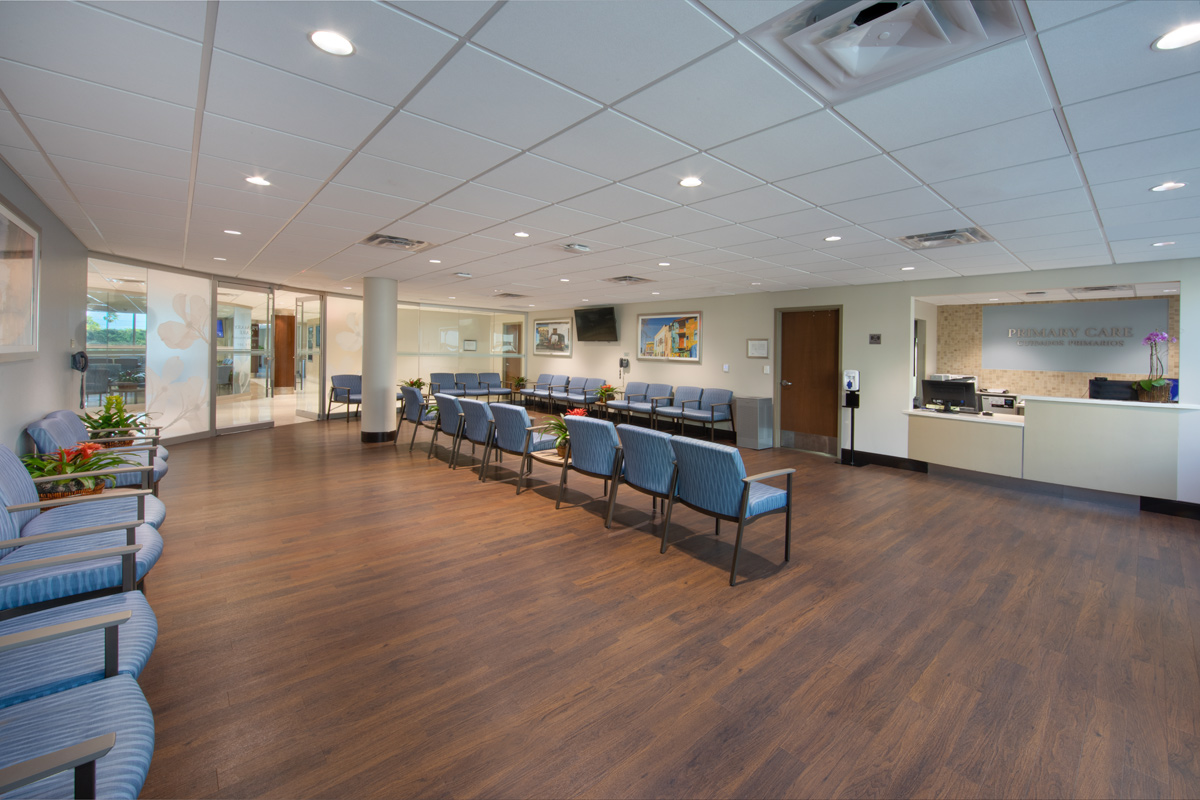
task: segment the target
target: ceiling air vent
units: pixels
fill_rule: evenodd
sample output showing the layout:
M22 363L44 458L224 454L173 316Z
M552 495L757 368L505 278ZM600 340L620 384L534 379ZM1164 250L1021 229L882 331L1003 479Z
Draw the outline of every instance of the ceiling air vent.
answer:
M1039 296L1043 296L1048 293L1044 291L1031 291L1024 294L1028 297Z
M655 282L650 279L634 276L623 276L619 277L604 279L603 280L607 282L625 285L631 285L651 282Z
M1074 296L1090 294L1105 294L1128 293L1134 290L1133 285L1111 285L1109 286L1097 286L1073 288L1068 290Z
M568 251L578 253L586 253L591 251L591 248L587 245L579 243L569 243L563 245L563 248Z
M508 299L515 299L527 297L526 295L519 294L507 292L494 294L493 297L495 298Z
M414 253L426 250L434 246L428 242L397 236L381 234L376 233L366 238L360 243L376 247L401 250Z
M979 228L972 227L964 229L941 231L907 236L896 239L898 243L912 250L918 250L994 241L992 237Z

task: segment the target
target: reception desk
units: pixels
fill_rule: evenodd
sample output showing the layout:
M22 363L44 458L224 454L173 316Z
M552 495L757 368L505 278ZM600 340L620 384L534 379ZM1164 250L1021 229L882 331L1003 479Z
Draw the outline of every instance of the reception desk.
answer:
M909 457L930 463L1054 484L1161 499L1200 503L1200 406L1046 397L1025 397L1025 417L981 417L973 415L954 415L918 410L909 411Z

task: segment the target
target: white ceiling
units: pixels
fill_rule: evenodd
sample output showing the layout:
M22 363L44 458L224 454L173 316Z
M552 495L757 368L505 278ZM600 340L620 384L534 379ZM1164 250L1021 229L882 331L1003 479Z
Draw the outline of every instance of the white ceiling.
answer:
M1200 257L1200 44L1167 53L1150 49L1155 38L1182 23L1200 21L1197 0L1016 0L1012 8L1025 34L833 105L760 46L752 34L798 5L788 0L511 0L507 2L4 2L0 3L0 155L93 252L313 290L360 292L365 275L396 278L400 299L492 307L559 307L695 297ZM970 226L983 227L997 241L914 253L891 240L899 236ZM356 244L377 231L436 244L419 255ZM306 40L317 29L337 29L355 42L356 54L328 56ZM1190 184L1177 192L1151 193L1150 187L1171 179ZM602 281L626 274L654 280L632 287ZM570 241L591 247L583 256L561 248ZM677 185L690 174L705 180L697 189ZM528 296L518 301L494 299L500 291ZM250 185L247 176L268 178L270 187Z

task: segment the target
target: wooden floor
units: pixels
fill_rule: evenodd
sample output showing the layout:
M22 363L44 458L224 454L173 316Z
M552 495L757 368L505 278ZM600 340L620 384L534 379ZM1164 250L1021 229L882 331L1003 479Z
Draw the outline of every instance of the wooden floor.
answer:
M680 506L673 519L674 545L658 554L659 523L646 496L625 490L612 531L604 530L600 481L573 475L567 505L554 510L555 472L535 465L535 490L515 497L509 456L499 482L478 483L474 469L447 470L445 451L426 461L427 431L414 450L360 443L358 425L334 420L174 445L162 496L168 507L164 554L146 584L160 624L159 644L141 680L155 715L158 741L143 798L655 797L1200 797L1200 522L878 467L854 469L796 451L743 452L750 473L789 465L799 469L792 562L782 566L782 516L749 527L736 589L727 585L733 530L714 539L710 520Z

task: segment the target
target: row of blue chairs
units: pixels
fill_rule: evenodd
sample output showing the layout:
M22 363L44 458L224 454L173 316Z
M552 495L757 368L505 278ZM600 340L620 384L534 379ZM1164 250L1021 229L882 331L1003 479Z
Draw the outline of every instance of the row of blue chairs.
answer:
M715 532L719 537L721 520L738 523L729 583L734 586L745 525L757 519L777 512L786 514L784 560L790 560L792 476L796 470L789 468L748 476L737 448L642 427L583 416L563 416L569 434L566 453L561 462L557 508L561 507L570 471L603 480L608 504L605 526L610 529L619 487L623 484L652 497L652 511L661 500L666 504L660 553L667 551L672 509L677 502L715 519ZM518 496L535 459L553 464L547 453L555 448L556 437L546 432L546 425L534 426L525 407L506 403L490 403L435 393L436 412L419 391L405 386L402 419L413 426L409 450L413 450L417 433L423 426L433 431L427 458L433 458L439 433L451 437L449 469L456 469L464 440L483 447L479 480L486 483L493 454L499 462L505 453L519 457L516 486ZM771 486L762 481L786 476L786 490Z
M40 501L36 486L55 478L32 479L14 451L0 445L0 732L0 795L7 797L137 797L144 783L154 748L154 718L137 681L157 641L157 620L143 593L145 577L161 556L163 541L158 529L166 518L165 508L149 486L155 468L150 463L108 470L120 479L137 475L141 485L126 485L94 495Z

